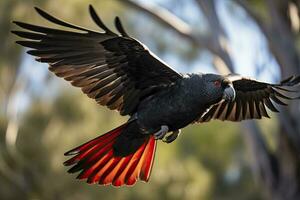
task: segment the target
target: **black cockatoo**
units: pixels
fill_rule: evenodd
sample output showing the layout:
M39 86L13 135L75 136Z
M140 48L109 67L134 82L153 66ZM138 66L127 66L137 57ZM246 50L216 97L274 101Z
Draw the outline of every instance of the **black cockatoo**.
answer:
M290 94L295 91L288 88L297 85L300 81L300 77L293 76L277 84L270 84L243 77L238 75L194 74L179 74L158 58L143 44L126 33L118 17L115 20L115 26L119 33L115 33L105 26L91 5L89 11L94 22L101 28L103 32L94 31L67 23L50 15L38 8L35 9L42 17L53 23L73 30L61 30L18 22L13 22L27 31L11 31L15 34L28 40L16 42L31 49L27 53L36 57L37 61L49 64L49 70L68 81L74 86L79 87L89 97L94 99L101 105L106 106L110 109L119 111L121 115L130 115L129 121L117 128L65 153L68 156L74 156L64 163L67 167L73 165L69 170L70 173L79 172L78 179L87 179L87 183L111 184L115 186L132 185L139 179L148 182L153 162L157 139L162 140L167 143L174 141L180 133L180 129L194 122L207 122L213 119L236 121L269 117L265 107L277 113L278 111L273 104L287 105L283 100L291 100Z

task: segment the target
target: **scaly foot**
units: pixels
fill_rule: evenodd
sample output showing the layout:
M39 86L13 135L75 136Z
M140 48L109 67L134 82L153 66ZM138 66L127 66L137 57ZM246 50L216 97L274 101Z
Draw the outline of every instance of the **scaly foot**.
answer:
M172 134L168 135L163 141L163 142L168 143L170 143L174 141L180 134L181 130L179 129L180 130L173 131Z
M156 140L159 139L163 139L165 135L166 135L169 130L168 126L166 125L162 125L160 130L158 132L154 133L154 136Z

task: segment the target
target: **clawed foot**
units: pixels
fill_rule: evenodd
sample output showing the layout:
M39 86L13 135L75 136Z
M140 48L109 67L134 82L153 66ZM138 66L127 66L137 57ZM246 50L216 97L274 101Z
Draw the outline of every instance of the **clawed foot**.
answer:
M161 128L158 132L154 133L154 136L156 140L159 139L163 139L165 135L166 135L169 130L168 126L164 125L162 126L161 127Z
M174 131L163 140L163 142L168 143L170 143L174 141L180 134L181 130L180 129L175 131Z
M156 140L160 139L158 140L164 140L162 141L166 143L170 143L172 142L179 136L180 132L180 130L173 131L172 133L167 136L166 136L169 130L168 126L164 125L163 125L159 131L153 134Z

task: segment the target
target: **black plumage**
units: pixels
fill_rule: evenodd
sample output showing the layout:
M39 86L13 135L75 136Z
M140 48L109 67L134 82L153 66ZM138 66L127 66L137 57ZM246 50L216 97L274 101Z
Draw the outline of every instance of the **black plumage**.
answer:
M33 25L21 22L13 22L17 25L31 32L17 31L11 31L15 34L29 40L23 41L17 41L18 44L33 49L28 51L28 53L37 57L36 61L49 63L49 69L58 76L70 81L72 85L82 88L82 91L102 105L106 105L110 108L119 110L122 115L132 115L136 110L139 100L154 88L159 88L172 83L181 78L182 76L152 56L150 51L145 48L140 42L128 36L121 24L120 20L116 18L116 26L121 35L116 34L105 26L92 7L90 7L90 11L93 21L106 32L97 32L73 25L53 17L40 9L36 7L36 11L43 17L53 23L82 32L75 32L55 29ZM137 97L137 101L130 101L126 94L126 90ZM114 90L114 95L110 92ZM116 90L120 91L117 94Z
M119 111L121 115L130 115L128 122L121 126L66 153L74 157L65 162L65 165L75 165L68 171L72 173L80 171L78 178L85 179L90 183L109 184L120 186L124 184L131 185L139 178L147 182L150 175L155 149L156 139L163 139L168 143L176 139L180 129L193 122L207 122L213 119L233 121L239 121L249 119L259 119L269 116L266 108L274 112L279 112L273 104L287 105L286 101L297 99L290 88L299 84L300 76L292 76L282 81L278 84L270 84L247 78L235 74L224 76L213 74L179 74L158 58L143 44L130 36L125 30L119 18L115 17L115 26L119 33L114 32L105 26L91 5L89 9L92 19L103 32L95 31L70 24L54 17L38 8L35 10L45 19L55 24L72 30L61 30L18 22L13 22L24 30L11 32L27 40L17 41L22 46L30 48L27 53L36 57L37 61L49 64L49 70L68 81L74 86L79 87L89 97L95 99L97 103L106 106L110 109ZM167 132L173 132L173 137L164 137Z

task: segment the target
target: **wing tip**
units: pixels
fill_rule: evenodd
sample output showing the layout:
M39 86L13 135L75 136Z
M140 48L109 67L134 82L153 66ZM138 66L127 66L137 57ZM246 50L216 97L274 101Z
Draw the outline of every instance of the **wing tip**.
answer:
M15 35L19 37L20 37L19 33L20 31L15 30L11 30L10 32Z
M24 47L28 47L24 44L26 44L26 41L18 40L19 41L15 41L15 43Z
M64 153L64 156L69 156L76 155L81 151L77 149L77 148L72 150L71 150Z
M47 12L36 6L34 8L37 13L42 17L46 19L48 19L49 16L50 18L50 16Z
M18 21L14 21L16 20L12 21L12 23L18 25L16 26L23 27L21 26L25 23Z
M282 86L289 86L293 87L291 86L296 86L300 84L300 75L293 75L281 81L280 84Z
M36 11L37 12L40 14L42 12L44 12L42 9L36 6L34 6L34 8Z
M94 7L90 4L89 7L89 11L90 15L93 20L100 28L104 30L106 34L113 35L115 36L116 34L112 31L103 23L101 19L98 15Z
M90 12L91 10L95 11L95 10L92 4L89 4L88 9L89 7Z
M115 26L122 36L126 37L130 37L125 30L119 17L117 15L115 18Z

